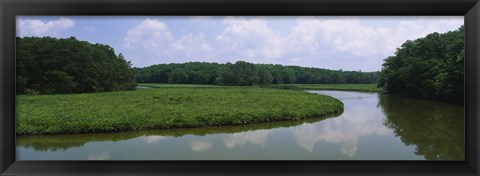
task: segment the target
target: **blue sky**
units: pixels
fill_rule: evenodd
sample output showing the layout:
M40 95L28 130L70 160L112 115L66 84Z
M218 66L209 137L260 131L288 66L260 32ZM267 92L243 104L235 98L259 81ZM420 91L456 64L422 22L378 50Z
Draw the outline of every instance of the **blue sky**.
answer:
M254 63L268 63L334 69L372 71L380 70L383 59L394 54L397 47L407 40L413 40L434 32L441 33L457 29L464 23L463 16L440 16L418 17L407 16L384 17L337 17L333 16L277 17L266 17L248 16L244 17L208 16L57 16L18 16L17 21L17 36L48 36L60 38L67 38L73 36L80 40L87 41L91 43L100 43L112 46L117 54L121 53L136 67L141 67L163 63L180 63L194 61L226 63L241 60Z

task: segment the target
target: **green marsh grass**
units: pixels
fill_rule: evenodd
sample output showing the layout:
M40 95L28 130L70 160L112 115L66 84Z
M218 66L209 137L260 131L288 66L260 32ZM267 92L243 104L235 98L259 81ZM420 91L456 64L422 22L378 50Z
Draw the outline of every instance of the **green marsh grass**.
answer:
M274 121L304 119L310 117L323 117L343 111L343 104L338 100L331 97L309 93L297 90L288 90L251 87L184 87L180 89L165 88L139 89L135 91L124 91L97 93L58 95L41 95L33 96L21 95L17 96L17 135L81 133L91 133L151 129L163 129L193 127L234 125Z
M167 84L149 83L139 83L138 86L148 87L153 88L191 88L195 87L196 88L209 88L214 87L218 88L222 86L211 85L207 85L193 84Z

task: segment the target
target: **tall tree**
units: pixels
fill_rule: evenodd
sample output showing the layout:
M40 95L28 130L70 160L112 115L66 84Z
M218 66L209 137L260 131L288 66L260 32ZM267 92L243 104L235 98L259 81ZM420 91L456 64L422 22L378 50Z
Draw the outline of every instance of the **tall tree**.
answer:
M413 41L406 41L396 52L394 56L387 57L384 62L378 86L382 87L390 93L397 94L402 94L408 96L421 98L438 100L458 104L463 104L464 66L464 28L462 25L459 29L441 34L437 33L433 33Z

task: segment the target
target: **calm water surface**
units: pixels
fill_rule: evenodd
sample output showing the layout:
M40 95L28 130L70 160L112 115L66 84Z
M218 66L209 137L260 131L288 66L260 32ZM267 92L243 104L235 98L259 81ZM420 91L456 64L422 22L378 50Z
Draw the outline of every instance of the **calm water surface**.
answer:
M17 160L24 160L244 160L378 160L464 160L464 116L463 107L435 102L374 93L338 91L308 91L312 93L329 95L338 99L344 103L344 112L333 117L323 118L314 118L302 121L266 123L241 126L139 131L101 134L71 135L17 137Z

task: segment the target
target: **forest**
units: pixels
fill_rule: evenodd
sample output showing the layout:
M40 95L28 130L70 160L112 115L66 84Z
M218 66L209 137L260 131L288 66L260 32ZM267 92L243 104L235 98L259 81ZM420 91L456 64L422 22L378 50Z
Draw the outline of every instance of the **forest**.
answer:
M437 33L432 33L422 38L411 41L409 40L402 44L400 48L397 48L395 55L386 58L381 71L378 86L384 88L388 93L395 94L399 94L411 97L429 99L463 105L464 95L464 26L461 26L459 29L441 34Z
M267 86L271 84L360 84L377 83L378 72L347 71L295 66L288 66L269 64L255 64L242 61L238 61L232 64L228 62L226 64L199 62L177 63L153 65L145 68L134 68L136 74L135 78L138 83L160 83L183 84L202 84L246 86Z
M116 55L113 48L107 45L99 44L91 44L84 41L80 41L73 37L62 39L58 39L50 37L26 37L22 38L16 37L16 88L17 94L54 94L96 92L123 90L130 90L135 89L134 73L131 67L131 63L125 59L122 54Z

